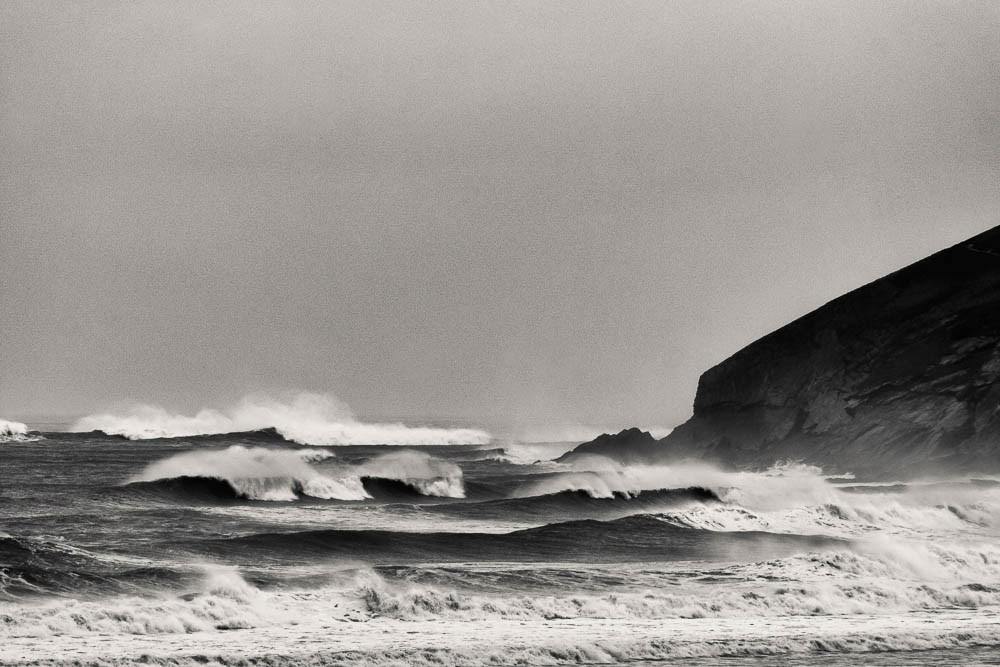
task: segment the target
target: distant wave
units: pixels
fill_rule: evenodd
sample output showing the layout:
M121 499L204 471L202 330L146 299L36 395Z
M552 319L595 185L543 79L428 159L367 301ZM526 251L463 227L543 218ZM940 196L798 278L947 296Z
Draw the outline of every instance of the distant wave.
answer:
M617 494L634 495L646 490L699 486L713 491L722 501L757 509L823 504L836 501L843 495L824 478L819 468L795 464L782 464L760 472L728 472L707 464L689 463L670 465L625 465L599 455L583 455L566 464L559 464L562 469L550 475L540 476L538 480L523 487L518 494L524 496L544 495L568 490L585 492L595 498L608 498Z
M505 448L486 448L484 449L476 449L461 453L453 458L458 461L466 462L483 461L490 461L507 462L511 460Z
M127 497L183 503L191 502L210 503L223 503L241 500L250 500L259 499L266 500L274 498L252 498L248 491L242 488L243 484L235 484L228 480L215 477L191 476L181 476L144 481L129 482L122 490ZM294 480L288 484L288 491L297 499L302 493L302 488ZM282 483L278 495L282 500L286 499Z
M138 474L129 479L129 483L140 483L183 478L209 478L224 481L235 491L237 498L274 501L292 501L303 495L326 499L361 500L368 497L358 479L335 479L322 475L308 463L316 460L317 455L329 457L331 453L287 449L251 448L234 445L224 450L203 450L184 452L151 464ZM191 484L178 484L178 491L191 492Z
M399 423L367 423L356 420L346 406L330 396L312 393L300 393L281 401L262 395L248 396L236 407L226 411L203 409L193 416L174 414L159 407L146 405L135 406L124 414L96 414L79 419L69 430L76 432L98 431L135 440L200 436L248 432L271 428L288 440L307 445L370 445L385 444L411 446L424 445L489 444L491 436L480 429L409 426Z
M211 504L253 500L295 500L311 498L318 499L354 501L369 499L391 502L429 502L435 499L425 494L418 485L389 478L363 476L359 479L365 498L329 498L310 495L305 487L295 480L288 482L284 480L264 482L257 481L249 491L246 484L212 477L183 476L155 480L128 483L124 489L130 497L143 498L182 503L199 502ZM261 487L265 488L264 493L259 492Z
M622 465L599 456L581 457L559 471L531 476L538 479L524 484L514 494L530 499L568 492L582 493L594 499L639 496L651 490L695 485L711 492L721 502L692 504L660 512L663 519L680 527L719 531L757 531L847 537L856 537L878 532L902 535L979 533L1000 526L1000 487L987 481L944 482L899 487L892 485L859 493L855 487L839 487L831 483L817 467L785 464L759 472L730 472L699 464L657 465Z
M890 496L873 503L866 497L854 502L846 498L845 502L765 511L755 511L732 505L702 506L661 513L660 518L677 526L720 531L763 531L799 534L817 534L857 537L882 532L898 535L918 535L930 532L945 533L974 533L994 525L1000 513L1000 497L991 502L981 500L965 504L923 504L913 500L894 498Z
M503 441L503 447L485 448L470 451L461 455L460 460L471 461L492 461L514 465L521 465L546 464L573 447L573 443L527 443L515 441Z
M625 427L621 425L615 426L608 426L578 425L538 425L521 427L513 430L513 437L519 442L532 444L549 443L580 443L593 440L602 434L611 433L616 433ZM674 429L667 427L654 426L642 429L650 432L657 439L665 437Z
M128 490L134 494L186 501L218 501L251 500L288 502L304 497L329 500L358 501L373 499L372 489L388 496L399 495L404 487L415 495L458 498L464 496L463 478L460 467L421 452L405 450L380 456L357 466L338 467L332 475L321 472L310 464L334 458L334 453L324 450L302 449L279 449L233 445L225 449L183 452L151 464L127 481ZM395 484L392 490L381 479Z
M564 491L552 494L528 497L506 498L432 507L428 511L456 515L468 518L501 520L543 518L548 521L582 518L603 518L661 511L671 508L720 503L718 496L710 490L697 487L690 488L649 490L633 494L615 493L610 497L596 498L583 491Z
M352 469L353 473L363 478L396 480L418 491L420 495L447 498L465 498L465 490L462 470L458 465L432 456L425 453L411 450L403 450L378 456Z
M202 548L209 546L213 554L223 553L252 557L256 553L306 561L333 556L355 558L374 563L434 560L444 562L486 560L503 561L602 562L657 560L725 559L738 552L741 557L762 559L844 545L844 541L833 538L773 534L756 532L727 533L681 528L648 515L636 515L610 521L582 520L564 522L508 533L414 533L380 530L321 530L287 533L265 533L200 543Z
M24 423L16 422L0 419L0 436L22 436L27 435L28 430L26 425Z
M0 419L0 443L11 442L28 442L40 440L43 438L37 434L32 434L24 423Z

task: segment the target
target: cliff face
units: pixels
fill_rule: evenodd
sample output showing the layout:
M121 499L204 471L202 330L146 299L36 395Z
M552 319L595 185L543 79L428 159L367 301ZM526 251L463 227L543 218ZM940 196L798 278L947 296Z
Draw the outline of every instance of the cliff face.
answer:
M700 376L693 417L661 441L631 445L615 437L601 447L584 445L577 449L633 461L694 457L732 466L765 466L779 460L796 459L820 465L828 472L851 472L865 476L892 474L910 476L935 472L1000 472L1000 230L1000 226L847 294L755 342Z

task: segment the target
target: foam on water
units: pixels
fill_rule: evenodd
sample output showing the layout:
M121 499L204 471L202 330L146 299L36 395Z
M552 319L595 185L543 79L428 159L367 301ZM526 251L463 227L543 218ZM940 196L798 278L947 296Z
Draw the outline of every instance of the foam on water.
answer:
M279 614L261 591L246 583L234 568L215 565L202 565L203 576L199 586L183 595L165 592L152 592L145 596L124 596L94 600L58 599L29 604L0 603L0 636L17 637L41 637L97 633L122 634L126 635L199 632L252 627L287 619Z
M194 590L182 595L155 592L143 597L121 597L99 600L54 600L31 606L0 604L0 633L12 637L94 633L139 634L181 633L340 620L346 612L362 620L384 617L408 621L450 620L462 625L490 619L508 620L762 618L784 616L897 615L938 610L1000 608L1000 549L928 548L911 557L875 546L866 553L844 551L798 556L764 562L733 565L710 572L664 571L672 577L683 575L683 586L628 587L608 592L569 592L559 589L529 593L473 593L476 577L465 577L466 589L456 589L385 578L369 568L336 571L325 586L299 590L263 591L247 583L234 568L202 565L203 577ZM927 580L925 568L935 573Z
M704 465L624 466L600 457L584 457L570 464L511 465L507 448L438 450L440 457L416 450L297 448L272 438L133 444L91 436L66 440L66 446L8 447L19 487L0 493L8 537L0 565L0 588L11 591L0 604L0 663L24 660L139 661L280 664L580 664L750 655L927 649L995 643L1000 629L1000 550L997 539L998 486L965 481L852 491L837 487L816 468L791 464L756 472L726 472ZM166 494L229 487L246 498L287 502L308 496L349 502L255 503ZM96 511L120 520L120 535L99 522L75 526ZM113 487L128 475L138 486ZM532 526L514 531L510 518Z
M354 469L354 475L390 479L402 482L414 488L423 495L428 496L459 498L465 497L465 490L463 484L463 474L461 468L454 463L442 460L418 451L404 450L378 456Z
M404 450L379 456L361 465L337 467L333 476L321 472L310 464L334 458L334 453L326 451L279 449L233 445L223 450L208 449L184 452L153 463L129 479L128 483L187 478L209 478L226 481L239 496L253 500L276 501L295 501L302 495L320 499L355 501L371 499L363 483L364 476L402 481L422 495L460 498L464 496L462 470L456 465L421 452Z
M717 531L760 531L852 537L876 531L887 531L898 534L979 533L1000 525L1000 486L982 488L968 484L915 485L901 493L849 493L836 486L817 467L786 463L760 472L728 472L703 464L688 463L673 465L623 465L602 456L584 456L563 467L567 470L523 486L517 495L530 496L567 491L582 491L595 498L610 498L620 494L637 496L641 491L697 486L712 490L723 503L713 505L697 504L663 514L661 518L678 526Z
M624 465L601 455L584 455L567 464L561 464L563 472L522 488L519 494L525 496L549 494L567 490L584 491L595 497L610 497L615 494L636 494L641 491L698 486L715 490L722 500L752 508L766 509L832 502L838 497L837 489L824 478L819 468L797 464L778 465L762 472L727 472L706 464L688 463L669 465Z
M491 436L481 429L410 426L399 423L368 423L357 420L346 405L328 395L304 392L280 400L264 395L251 395L229 410L204 409L192 416L176 414L156 406L138 405L121 414L104 413L87 416L77 421L69 430L77 432L101 431L110 435L120 435L130 439L174 438L240 432L272 428L289 440L306 445L428 445L489 444Z
M982 529L995 525L1000 503L975 502L970 504L923 504L914 497L865 497L845 497L834 503L761 511L750 510L737 505L694 506L661 514L662 519L674 525L699 529L721 531L759 531L804 534L819 534L846 537L856 537L880 531L903 535L912 535L981 533Z
M297 500L298 492L322 499L361 500L369 497L358 478L349 477L336 479L322 475L307 463L307 459L315 460L317 453L263 448L251 448L235 445L226 449L184 452L151 464L127 481L131 483L186 477L204 477L220 479L229 483L236 492L250 499L277 501Z
M0 419L0 443L15 442L30 442L40 440L41 436L30 434L26 424L19 422Z
M789 659L805 660L794 664L867 664L874 659L866 654L877 653L879 662L894 657L893 664L966 664L965 656L982 656L993 665L999 653L982 647L994 646L1000 622L987 618L972 622L961 614L917 615L902 618L868 617L787 621L781 618L763 620L755 625L715 619L709 624L687 620L646 622L585 619L528 624L500 621L465 624L418 623L388 619L359 623L347 621L331 625L234 631L204 637L199 633L186 635L182 643L161 635L128 638L127 642L110 642L104 638L74 637L57 648L33 640L0 646L0 659L11 661L23 655L55 665L88 663L98 665L146 664L153 665L255 664L268 667L337 665L375 667L475 667L479 666L655 664L719 664L719 657L751 659L753 664L786 664ZM887 652L910 651L899 657ZM945 653L931 654L935 649L949 649Z

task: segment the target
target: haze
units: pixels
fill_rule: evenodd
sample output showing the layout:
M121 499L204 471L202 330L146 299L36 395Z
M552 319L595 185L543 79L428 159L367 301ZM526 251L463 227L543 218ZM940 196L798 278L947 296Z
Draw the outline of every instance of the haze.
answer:
M333 393L362 415L571 423L674 424L688 416L699 374L758 337L854 287L997 224L1000 199L1000 5L994 2L822 3L634 2L621 3L165 2L30 2L0 7L0 313L0 417L80 415L123 401L144 401L187 411L233 401L248 392L296 389Z

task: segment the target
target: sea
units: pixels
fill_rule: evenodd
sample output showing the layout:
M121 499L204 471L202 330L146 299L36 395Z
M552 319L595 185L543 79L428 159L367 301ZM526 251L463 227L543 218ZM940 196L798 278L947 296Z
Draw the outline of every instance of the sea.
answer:
M727 470L698 462L627 466L596 455L556 461L578 442L495 436L482 430L354 423L298 430L294 422L226 433L243 422L203 415L179 424L149 411L124 418L99 417L77 423L74 433L7 423L0 434L0 663L43 665L623 665L1000 664L1000 481L983 477L913 480L868 480L863 471L834 477L795 460L752 472Z

